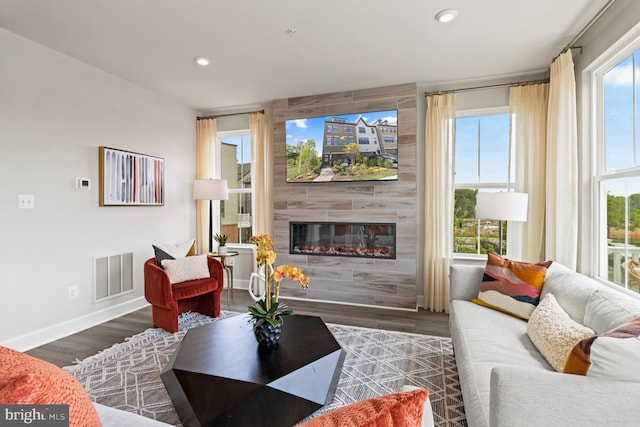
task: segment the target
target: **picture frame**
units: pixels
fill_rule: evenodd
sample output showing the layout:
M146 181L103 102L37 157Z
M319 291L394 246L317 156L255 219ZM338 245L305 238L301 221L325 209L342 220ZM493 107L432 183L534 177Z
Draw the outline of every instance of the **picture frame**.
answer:
M112 148L99 146L99 206L163 206L165 196L164 163L163 158Z

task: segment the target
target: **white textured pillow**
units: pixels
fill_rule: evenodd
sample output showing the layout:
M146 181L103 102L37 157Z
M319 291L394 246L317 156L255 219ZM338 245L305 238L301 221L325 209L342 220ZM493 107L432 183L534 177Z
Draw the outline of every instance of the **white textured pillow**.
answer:
M206 255L200 255L170 260L166 259L162 261L162 266L169 278L171 284L174 284L190 280L202 279L210 277Z
M553 294L547 294L532 313L527 325L527 332L532 342L554 369L559 372L563 371L566 359L572 349L580 340L594 335L594 331L572 320L557 302Z
M633 319L640 317L640 301L630 296L625 295L620 292L612 290L609 291L595 290L587 302L585 312L584 324L592 329L598 334L603 334L617 328Z

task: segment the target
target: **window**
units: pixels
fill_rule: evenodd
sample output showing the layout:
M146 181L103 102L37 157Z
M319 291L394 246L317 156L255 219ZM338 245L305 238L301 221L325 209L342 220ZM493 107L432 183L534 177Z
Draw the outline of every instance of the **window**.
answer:
M598 214L596 219L597 275L601 278L610 281L635 292L640 292L640 107L640 82L637 77L640 70L640 42L636 41L611 58L594 72L594 81L597 89L594 98L597 108L596 135L594 140L597 145L597 157L594 201Z
M346 133L353 133L353 127L351 126L344 126L343 132Z
M328 136L330 137L326 137L326 145L329 146L332 144L332 137Z
M229 235L229 243L250 243L249 239L252 234L252 201L253 189L251 177L252 164L250 135L248 131L218 132L218 138L221 143L221 178L226 179L229 189L229 200L220 203L221 233Z
M366 137L359 137L358 139L358 143L361 144L368 144L370 143L368 138Z
M365 127L359 127L358 130L359 133L366 133L366 131Z
M333 125L329 124L331 125L327 125L327 132L330 133L336 133L337 131L337 125Z
M454 253L477 254L486 254L488 250L499 254L502 240L502 254L506 253L506 241L507 223L501 224L496 220L478 220L475 215L476 195L478 191L508 191L513 185L513 175L510 171L510 140L510 116L504 109L490 111L499 114L475 115L466 115L461 112L456 120L455 139L455 185L454 208Z

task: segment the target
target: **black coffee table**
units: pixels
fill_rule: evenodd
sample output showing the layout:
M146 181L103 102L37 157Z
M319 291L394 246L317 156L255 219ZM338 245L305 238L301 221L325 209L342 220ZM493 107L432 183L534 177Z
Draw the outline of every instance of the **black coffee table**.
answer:
M291 426L329 402L333 398L346 353L342 349L324 323L319 317L297 315L286 317L278 347L271 349L264 349L258 346L247 315L239 315L189 330L160 376L172 400L182 423L186 426Z

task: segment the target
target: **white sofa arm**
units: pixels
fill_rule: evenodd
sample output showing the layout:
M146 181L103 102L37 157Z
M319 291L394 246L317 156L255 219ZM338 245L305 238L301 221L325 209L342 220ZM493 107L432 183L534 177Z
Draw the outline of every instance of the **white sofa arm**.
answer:
M457 265L452 265L450 268L450 300L470 300L477 297L481 286L485 267L483 266Z
M635 382L619 381L531 369L526 369L510 366L498 366L491 371L490 400L490 427L563 426L588 426L601 425L614 426L636 425L640 419L640 406L637 401L640 394L640 383Z
M102 405L94 402L94 406L98 414L101 423L103 427L167 427L171 425L158 421L133 413Z

